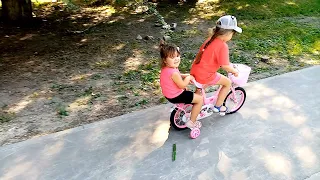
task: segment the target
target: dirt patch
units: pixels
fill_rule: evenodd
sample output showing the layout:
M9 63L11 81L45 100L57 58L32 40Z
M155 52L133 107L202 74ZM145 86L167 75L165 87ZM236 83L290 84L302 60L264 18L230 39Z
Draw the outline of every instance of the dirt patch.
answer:
M88 8L74 12L68 11L61 5L45 7L36 11L37 15L41 18L36 27L30 28L0 26L0 48L2 52L0 58L0 146L28 139L32 137L51 133L135 111L166 102L161 95L155 69L159 55L157 49L158 41L163 35L160 28L154 26L155 17L147 14L132 14L125 12L115 13L109 12L108 8L95 10ZM185 50L185 56L191 55L190 60L197 51L198 46L204 38L190 38L184 42L179 43ZM290 71L284 68L272 68L261 72L254 72L249 80L255 80ZM199 28L204 36L210 26L208 22L198 23ZM179 25L180 31L192 29L193 25L180 21ZM137 35L144 37L148 35L154 36L152 40L136 40ZM259 58L249 57L263 68L266 64L259 62ZM270 60L277 67L279 62L284 63L283 67L290 62ZM293 69L298 69L308 65L292 64Z
M142 54L150 52L157 55L157 51L153 46L158 43L154 41L136 41L137 34L146 35L153 35L155 40L160 35L152 24L155 20L148 20L149 15L132 15L124 13L101 17L105 9L94 11L90 9L82 9L81 11L75 12L53 11L51 15L46 11L41 11L39 16L43 16L36 28L8 27L1 27L0 46L2 50L0 65L0 116L1 120L0 135L0 145L8 144L27 139L34 136L55 132L99 120L116 116L158 104L161 96L156 95L155 88L144 85L133 77L129 79L125 74L129 71L150 60ZM64 6L46 7L46 9L58 8L63 10ZM52 14L57 12L61 14Z

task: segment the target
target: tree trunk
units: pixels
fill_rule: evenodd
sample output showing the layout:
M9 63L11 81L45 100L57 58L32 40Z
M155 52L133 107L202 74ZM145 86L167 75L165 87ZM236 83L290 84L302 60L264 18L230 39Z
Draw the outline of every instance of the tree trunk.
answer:
M2 0L2 16L4 20L9 21L25 21L23 22L30 20L32 17L32 9L31 0Z

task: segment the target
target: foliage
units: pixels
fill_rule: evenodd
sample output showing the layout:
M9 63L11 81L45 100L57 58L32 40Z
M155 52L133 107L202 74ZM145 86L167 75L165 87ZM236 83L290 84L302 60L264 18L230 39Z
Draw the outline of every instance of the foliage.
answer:
M0 111L0 123L5 123L10 121L15 117L15 113L9 112L10 113L6 112Z
M65 105L59 104L57 108L57 114L62 118L64 116L68 116L69 114L67 110Z
M152 3L147 3L149 11L155 15L158 21L159 22L160 22L162 26L167 26L167 23L165 21L163 16L157 11L156 6Z
M244 33L239 36L236 41L239 48L239 50L246 51L256 54L262 54L277 58L282 57L286 57L291 56L296 57L301 55L308 54L312 56L316 56L319 51L319 46L316 44L320 42L320 32L319 27L301 22L295 22L290 19L277 19L276 22L274 18L270 20L258 21L254 24L249 26L244 26Z

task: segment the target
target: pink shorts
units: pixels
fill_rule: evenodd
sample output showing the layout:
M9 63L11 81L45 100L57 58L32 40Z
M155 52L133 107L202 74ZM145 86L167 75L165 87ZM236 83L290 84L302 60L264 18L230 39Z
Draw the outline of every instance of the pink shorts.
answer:
M221 74L220 73L216 73L216 77L210 82L205 85L215 85L221 78Z

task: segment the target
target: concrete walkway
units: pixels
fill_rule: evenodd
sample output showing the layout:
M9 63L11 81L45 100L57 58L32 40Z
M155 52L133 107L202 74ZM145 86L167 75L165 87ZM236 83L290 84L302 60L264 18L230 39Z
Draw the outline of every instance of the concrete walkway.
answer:
M122 180L130 179L137 180L167 180L180 179L221 180L320 180L320 67L316 66L302 70L250 83L245 88L247 92L247 100L241 110L237 113L223 117L215 115L202 120L203 126L200 137L194 140L188 138L189 130L183 131L176 131L169 128L169 111L170 105L163 105L137 112L49 135L6 146L0 147L0 179L43 180L99 179ZM172 162L171 154L173 143L177 143L177 154L176 161Z

